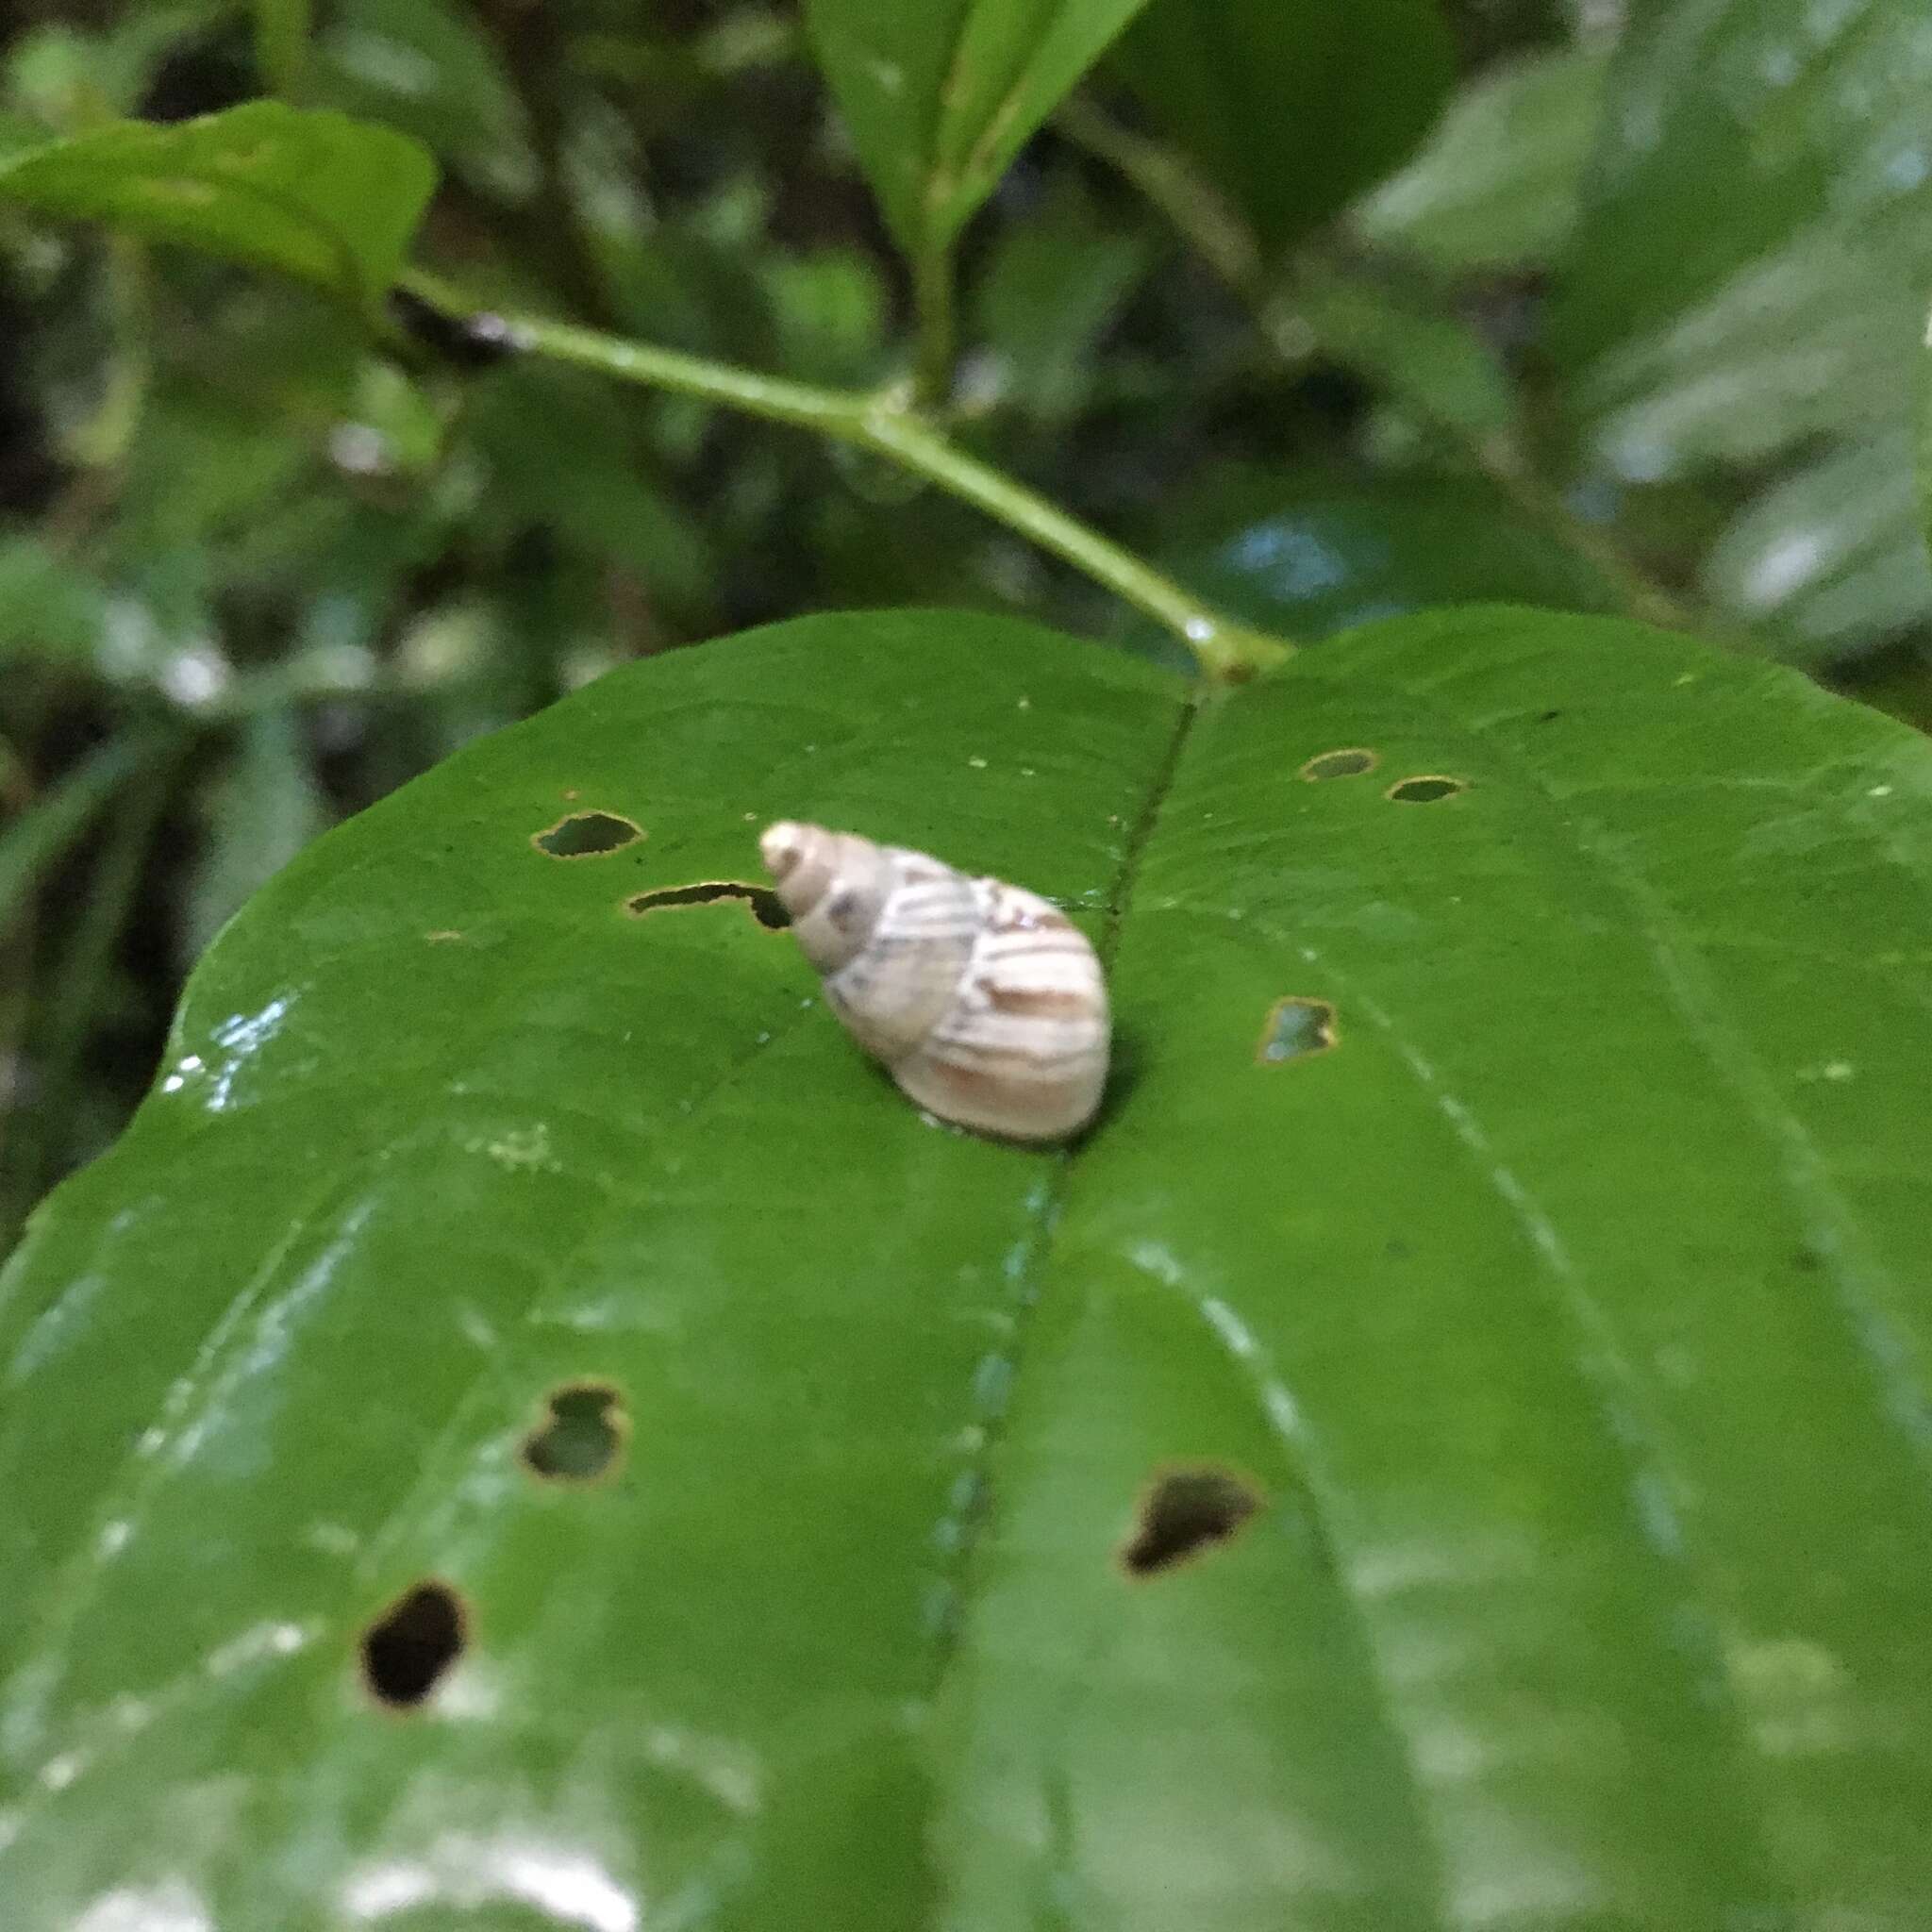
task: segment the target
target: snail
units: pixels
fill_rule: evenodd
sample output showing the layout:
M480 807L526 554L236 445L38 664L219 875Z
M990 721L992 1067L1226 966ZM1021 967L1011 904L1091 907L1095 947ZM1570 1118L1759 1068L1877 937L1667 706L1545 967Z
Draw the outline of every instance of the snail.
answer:
M1103 971L1090 942L1055 906L1038 895L990 877L969 877L930 856L806 824L780 822L763 832L760 852L801 947L822 977L829 1005L858 1042L886 1067L906 1095L937 1117L994 1137L1025 1141L1059 1141L1086 1126L1098 1107L1108 1069L1110 1025Z

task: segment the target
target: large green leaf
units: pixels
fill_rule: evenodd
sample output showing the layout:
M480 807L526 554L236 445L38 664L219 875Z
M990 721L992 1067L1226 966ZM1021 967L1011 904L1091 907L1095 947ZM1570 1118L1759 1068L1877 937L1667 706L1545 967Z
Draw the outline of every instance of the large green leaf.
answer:
M1932 1891L1932 1312L1924 1284L1932 753L1918 736L1771 667L1621 623L1490 608L1398 621L1329 641L1243 692L1198 705L1165 675L1022 625L961 614L819 618L645 663L472 748L308 850L224 934L193 978L158 1087L121 1145L46 1206L0 1290L1 1918L12 1932L86 1925L849 1928L1125 1932L1909 1925ZM758 824L793 811L924 845L1056 894L1111 954L1123 1064L1100 1126L1071 1154L993 1146L926 1124L840 1035L792 942L711 887L751 882Z
M946 249L991 190L1019 149L1146 0L921 0L915 5L880 5L877 0L807 0L807 20L814 47L874 189L901 247L918 259Z
M1246 217L1265 247L1277 251L1332 214L1407 156L1427 131L1454 79L1452 43L1434 0L1157 0L1121 41L1113 63L1166 129L1190 151Z
M182 243L300 277L369 308L385 293L436 182L429 154L410 137L326 111L302 111L271 102L254 102L177 125L119 122L0 160L0 199L45 214L105 222L151 240Z

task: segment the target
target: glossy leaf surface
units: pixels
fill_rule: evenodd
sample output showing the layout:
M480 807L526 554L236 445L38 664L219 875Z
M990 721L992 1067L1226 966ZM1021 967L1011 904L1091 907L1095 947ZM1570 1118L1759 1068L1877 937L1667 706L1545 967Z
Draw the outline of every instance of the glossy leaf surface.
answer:
M1350 198L1405 158L1427 131L1451 86L1454 70L1449 37L1435 0L1361 0L1344 7L1319 0L1156 0L1120 42L1113 63L1168 133L1184 145L1246 218L1266 249L1276 252L1345 206Z
M923 0L919 5L881 6L874 0L808 0L806 13L812 42L867 174L900 245L916 258L947 248L1023 145L1146 0Z
M406 135L325 111L302 111L271 102L255 102L199 119L164 125L140 122L116 123L0 160L0 199L42 214L103 222L152 241L176 242L296 276L368 308L386 291L435 184L435 167L425 149Z
M1 1285L0 1919L19 1932L140 1920L248 1927L546 1925L1398 1932L1482 1923L1599 1928L1907 1923L1932 1885L1932 1528L1924 1242L1932 755L1919 737L1774 669L1623 624L1489 608L1393 622L1311 648L1277 676L1198 708L1162 674L1022 625L958 614L819 618L650 661L480 743L308 850L225 934L195 974L159 1085L121 1146L54 1198ZM732 894L654 894L752 882L758 824L793 811L924 845L1055 894L1111 955L1122 1070L1099 1127L1068 1154L993 1146L925 1124L836 1028L796 948ZM592 811L641 834L556 858L532 837ZM595 1454L562 1474L550 1435L564 1414L599 1420Z

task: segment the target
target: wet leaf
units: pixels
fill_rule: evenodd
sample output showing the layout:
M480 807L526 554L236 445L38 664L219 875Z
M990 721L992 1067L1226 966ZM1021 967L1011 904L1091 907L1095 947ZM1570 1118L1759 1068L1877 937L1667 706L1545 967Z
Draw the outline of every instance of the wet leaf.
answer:
M418 142L403 135L325 111L301 111L272 102L254 102L198 119L166 125L119 122L0 160L0 200L46 215L104 222L148 240L179 243L296 276L372 311L388 288L435 183L434 163Z
M869 178L901 247L917 259L947 249L1030 136L1146 0L924 0L913 6L878 6L875 0L807 0L806 14L812 43Z
M1277 252L1332 215L1408 155L1429 127L1454 79L1451 44L1436 0L1356 0L1345 8L1321 0L1157 0L1121 41L1112 63L1168 133L1184 145L1246 218L1266 249Z
M1406 246L1442 270L1453 273L1519 268L1544 261L1570 232L1576 216L1581 178L1596 125L1607 58L1592 48L1574 48L1528 56L1488 70L1457 95L1419 155L1364 202L1357 218L1363 234L1379 244Z
M1921 1071L1932 1043L1932 747L1787 672L1625 624L1489 608L1398 621L1330 641L1249 690L1202 707L1165 675L1029 627L955 612L810 619L633 666L460 756L308 850L230 926L195 973L158 1087L119 1148L60 1191L0 1284L0 1556L15 1612L0 1628L9 1932L73 1926L111 1898L225 1926L353 1921L397 1898L452 1924L508 1923L546 1873L616 1925L693 1900L737 1928L1031 1927L1050 1896L1067 1923L1133 1932L1272 1932L1288 1924L1435 1932L1504 1897L1537 1922L1660 1927L1908 1921L1932 1884L1932 1512L1922 1184L1932 1151ZM1055 894L1111 954L1122 1067L1099 1127L1071 1153L996 1146L925 1123L841 1033L794 943L732 893L658 893L754 879L757 828L791 811L910 841ZM621 1471L574 1485L530 1461L531 1438L570 1386L609 1391L626 1424ZM531 843L565 811L624 816L643 837L567 860ZM1287 1001L1316 1015L1320 1050L1274 1054Z

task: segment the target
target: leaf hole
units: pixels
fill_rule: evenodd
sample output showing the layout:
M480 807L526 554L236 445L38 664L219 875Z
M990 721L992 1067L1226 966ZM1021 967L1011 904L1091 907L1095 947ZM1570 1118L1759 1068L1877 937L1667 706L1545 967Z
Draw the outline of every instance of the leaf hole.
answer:
M1326 1051L1337 1043L1336 1008L1330 1002L1305 996L1289 996L1276 1001L1268 1013L1255 1054L1257 1064L1267 1066Z
M1300 769L1299 774L1303 779L1313 782L1362 774L1374 770L1378 761L1378 753L1367 748L1352 747L1334 750L1309 758Z
M1467 780L1435 774L1404 778L1390 788L1385 795L1390 801L1421 803L1435 802L1469 789Z
M734 881L712 881L654 891L629 897L625 908L632 917L642 917L655 912L730 901L741 902L764 930L784 930L791 923L790 915L774 891L761 885Z
M645 836L641 829L628 819L603 810L570 814L532 838L532 844L540 851L556 858L573 859L615 852Z
M466 1646L466 1616L462 1601L447 1584L430 1578L413 1586L363 1632L360 1648L365 1679L374 1696L391 1708L408 1708L420 1705Z
M1140 1499L1135 1532L1120 1553L1121 1565L1130 1576L1143 1577L1169 1570L1234 1537L1262 1507L1262 1496L1255 1485L1222 1466L1207 1465L1173 1469L1159 1474Z
M628 1421L620 1391L606 1383L583 1382L562 1385L549 1393L544 1420L525 1437L521 1449L523 1460L535 1474L546 1480L591 1483L612 1474L620 1458L628 1430Z

